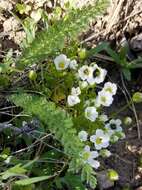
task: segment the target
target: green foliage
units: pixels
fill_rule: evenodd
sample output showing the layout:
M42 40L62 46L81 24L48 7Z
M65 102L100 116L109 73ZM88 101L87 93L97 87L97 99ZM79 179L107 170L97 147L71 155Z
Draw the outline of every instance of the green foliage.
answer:
M137 59L133 61L129 62L127 61L127 57L128 47L123 47L121 48L119 53L117 53L113 50L110 47L108 43L104 42L102 43L95 48L90 50L88 53L88 56L91 56L96 54L102 51L106 51L108 55L110 55L115 62L119 65L120 65L125 78L128 80L131 80L131 70L137 68L141 68L142 66L142 58L140 57Z
M25 169L20 165L22 164L19 164L9 169L4 172L0 173L0 175L1 175L3 180L5 180L11 177L21 176L25 176L22 174L25 174L26 170L27 169Z
M64 153L68 156L70 160L69 167L69 171L74 172L79 172L81 169L82 177L82 181L87 180L88 183L93 187L95 186L96 182L96 180L94 176L94 172L91 166L87 164L84 164L83 158L79 155L83 150L83 145L77 136L76 131L73 127L73 123L71 118L67 114L64 110L61 109L56 107L54 103L48 102L45 98L37 96L27 95L29 94L22 94L12 95L10 98L11 102L12 101L18 106L22 107L26 113L30 114L30 115L38 117L40 120L44 125L47 130L50 130L51 133L54 134L55 138L60 141L64 148Z
M39 176L41 177L36 177L24 179L19 180L15 182L15 184L21 186L25 186L29 185L42 181L46 180L50 178L50 176Z
M96 18L96 16L101 14L105 9L108 4L109 3L105 0L98 0L95 5L88 5L87 7L83 7L82 9L71 10L68 15L67 15L61 20L57 21L51 26L47 29L37 34L36 38L33 41L29 46L30 47L26 48L21 57L18 61L17 64L20 68L24 68L24 66L33 65L31 64L37 63L44 60L50 56L52 55L53 56L57 51L62 50L65 44L65 40L69 37L72 39L76 38L84 29L86 30L89 24L92 19Z

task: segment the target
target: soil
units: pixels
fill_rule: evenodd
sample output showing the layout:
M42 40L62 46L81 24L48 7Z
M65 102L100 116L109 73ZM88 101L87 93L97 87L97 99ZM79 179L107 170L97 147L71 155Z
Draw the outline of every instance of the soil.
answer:
M107 41L113 49L117 50L121 47L123 42L128 43L132 54L132 57L136 58L142 55L142 0L112 0L110 5L106 13L94 23L92 25L89 31L82 36L82 42L87 44L90 47L96 47L98 43L103 41ZM142 188L142 165L139 160L142 159L142 104L136 105L135 106L136 113L138 117L140 127L141 139L138 139L138 131L135 119L133 110L127 109L122 111L119 115L123 120L125 116L131 116L133 119L133 124L129 127L124 126L126 138L113 146L111 148L113 155L108 159L105 162L106 167L115 169L119 174L119 180L115 184L110 190L121 190L124 188L128 188L136 190ZM132 95L136 91L142 91L142 70L136 69L132 71L132 78L131 82L125 81L125 79L121 77L121 72L118 67L111 62L107 60L107 56L105 60L106 53L102 52L100 57L104 58L103 60L99 59L100 62L104 62L104 67L107 67L110 78L113 82L117 82L120 88L118 95L114 104L111 111L113 113L118 110L122 108L127 102L127 98ZM95 59L98 60L98 58Z

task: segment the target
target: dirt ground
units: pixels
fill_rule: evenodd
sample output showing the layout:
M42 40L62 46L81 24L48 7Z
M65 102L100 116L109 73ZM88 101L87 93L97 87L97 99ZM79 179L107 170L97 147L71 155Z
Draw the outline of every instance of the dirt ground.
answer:
M103 41L109 42L112 48L118 51L123 43L128 43L131 50L131 52L134 56L136 58L142 55L142 0L111 0L111 3L108 9L106 14L102 16L99 20L92 24L89 31L83 35L82 40L83 43L87 43L88 47L95 47L99 43ZM106 167L115 169L119 174L119 180L114 184L116 185L109 189L116 190L128 189L141 190L142 188L142 164L140 160L142 159L142 104L134 105L134 108L126 109L119 113L120 117L124 118L124 116L131 116L133 119L133 124L129 127L124 127L126 138L110 148L113 154L110 158L105 161ZM112 112L121 109L126 103L129 98L133 92L138 91L142 91L142 70L138 69L133 71L132 76L132 81L130 82L125 81L121 75L121 72L118 72L117 68L105 60L101 60L101 58L98 60L104 62L110 70L111 80L119 84L119 93L116 99L115 105L112 108ZM135 111L138 119L141 136L141 139L138 139L138 124L136 124ZM103 55L99 57L104 57Z

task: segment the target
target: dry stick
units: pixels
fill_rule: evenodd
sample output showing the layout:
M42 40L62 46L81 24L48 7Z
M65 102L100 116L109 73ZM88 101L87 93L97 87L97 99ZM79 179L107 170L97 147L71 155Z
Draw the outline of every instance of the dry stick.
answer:
M126 17L125 19L121 20L116 23L113 24L112 27L119 24L124 22L133 17L141 13L142 13L142 10L141 10L139 11L138 11L135 13ZM96 34L92 34L92 35L82 41L81 44L85 42L87 42L94 39L96 36ZM98 35L102 34L103 33L105 32L103 31L101 31ZM106 35L108 33L107 31Z
M135 106L132 99L130 94L127 89L123 78L122 71L121 73L121 78L122 84L131 102L131 103L133 110L134 115L136 120L137 127L138 139L142 139L141 138L140 126L139 122L135 107Z
M33 143L29 146L25 148L24 148L12 153L13 154L17 154L23 152L32 148L42 141L43 140L50 136L52 136L52 134L48 134L44 136L39 139L38 139Z
M113 25L113 26L118 24L119 23L120 23L124 22L133 17L141 13L142 13L142 10L141 10L139 11L138 11L135 13L126 17L125 19L121 20L117 23Z

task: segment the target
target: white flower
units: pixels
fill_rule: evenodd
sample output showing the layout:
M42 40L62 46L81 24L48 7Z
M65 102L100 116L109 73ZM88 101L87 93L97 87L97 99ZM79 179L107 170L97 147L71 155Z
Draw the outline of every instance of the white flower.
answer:
M68 68L69 64L69 60L66 55L62 54L61 54L55 58L54 61L55 65L57 70L66 70L64 69Z
M111 95L115 95L117 90L117 85L114 83L109 82L105 83L103 90L104 91L109 92Z
M103 82L106 76L107 72L106 70L99 67L95 64L92 66L91 65L92 71L92 76L87 79L89 80L87 80L89 84L94 85L95 84L99 84Z
M82 130L82 132L81 130L78 134L79 139L82 141L87 141L88 133L87 132Z
M77 61L75 60L71 60L69 63L70 70L71 69L76 70L78 66Z
M91 122L95 121L98 116L98 112L97 112L95 107L87 107L85 110L85 117L91 121L93 121Z
M81 92L80 87L75 88L74 86L71 90L71 95L76 95L77 96L81 94Z
M78 71L79 77L83 80L88 80L88 78L92 76L92 70L93 72L92 68L86 65L82 66Z
M68 104L69 106L73 106L81 102L80 101L80 100L78 96L74 95L69 95L67 99Z
M100 167L100 162L96 160L93 160L99 156L99 155L97 151L90 151L90 148L87 144L84 149L84 151L82 155L84 159L85 163L87 163L91 166L96 169L98 169L99 165Z
M104 131L100 129L97 129L96 132L96 134L91 136L90 139L90 141L94 143L96 149L99 150L103 148L105 148L109 146L109 142L110 138L108 134L104 133Z
M104 114L103 114L99 116L100 121L104 122L108 121L108 116Z
M105 127L110 135L114 134L116 132L122 132L122 128L121 125L122 123L120 119L115 119L117 120L112 119L109 121L110 122L106 124Z
M112 104L113 100L113 99L112 95L108 92L100 91L98 94L98 95L95 102L95 106L98 107L101 105L108 107Z
M88 82L86 81L80 81L79 85L81 89L85 89L88 85Z

